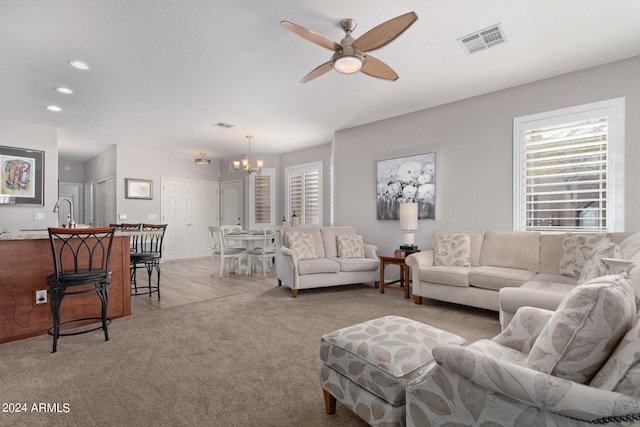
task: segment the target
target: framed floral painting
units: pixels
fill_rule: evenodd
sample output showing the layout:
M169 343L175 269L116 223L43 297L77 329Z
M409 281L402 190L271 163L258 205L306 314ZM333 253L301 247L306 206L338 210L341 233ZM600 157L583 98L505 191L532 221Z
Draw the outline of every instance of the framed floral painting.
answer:
M376 192L377 206L377 220L388 220L399 219L399 203L418 202L418 219L435 219L436 184L435 163L435 152L404 157L377 161L377 188Z

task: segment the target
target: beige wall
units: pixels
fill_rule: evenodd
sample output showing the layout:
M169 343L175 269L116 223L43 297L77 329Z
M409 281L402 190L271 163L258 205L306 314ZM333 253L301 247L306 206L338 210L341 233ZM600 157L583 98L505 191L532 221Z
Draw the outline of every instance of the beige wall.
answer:
M337 225L354 225L366 240L379 246L379 254L390 254L400 244L401 236L397 221L377 221L376 216L376 161L418 153L436 152L436 220L420 220L415 242L422 248L431 247L432 232L444 229L512 229L513 175L513 118L520 116L619 97L626 97L626 112L625 229L631 231L640 230L640 102L640 56L629 59L484 95L358 127L335 132L335 216Z

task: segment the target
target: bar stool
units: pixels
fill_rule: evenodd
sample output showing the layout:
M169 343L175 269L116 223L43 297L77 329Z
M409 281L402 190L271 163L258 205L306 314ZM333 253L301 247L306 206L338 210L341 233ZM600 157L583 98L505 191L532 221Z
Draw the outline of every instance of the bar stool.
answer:
M143 224L140 232L130 237L135 241L130 257L132 270L131 275L132 296L141 295L149 295L150 298L153 292L157 294L160 301L160 260L162 257L163 238L168 224ZM137 268L144 268L148 276L148 284L145 290L139 290L137 280ZM155 286L151 284L152 273L155 268L157 275L157 282Z
M135 266L131 259L131 255L135 253L137 245L137 240L139 236L134 234L135 235L129 235L130 257L130 283L133 288L135 281ZM128 233L141 231L143 223L123 223L119 224L111 223L109 227L114 227L118 231Z
M57 352L57 341L60 336L70 336L95 331L100 329L104 330L105 341L109 340L107 327L112 321L107 317L108 295L111 273L109 269L110 255L114 233L114 227L77 229L73 228L48 228L50 242L55 272L47 277L48 293L50 297L50 307L54 325L48 330L48 334L53 336L53 353ZM76 296L93 293L97 294L101 303L101 317L88 317L61 322L60 307L65 296ZM61 327L77 323L88 323L92 321L101 321L99 326L78 331L61 332Z

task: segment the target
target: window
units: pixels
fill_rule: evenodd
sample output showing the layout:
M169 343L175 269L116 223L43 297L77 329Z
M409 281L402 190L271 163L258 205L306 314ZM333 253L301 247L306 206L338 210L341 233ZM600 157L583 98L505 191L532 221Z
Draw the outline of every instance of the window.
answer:
M276 224L275 211L275 169L271 168L264 168L260 175L254 174L250 174L250 229L260 230L265 227Z
M322 161L308 164L285 168L287 198L286 196L286 204L287 220L289 221L294 212L298 219L300 225L313 225L322 226Z
M622 231L624 227L624 98L621 98L514 119L514 229L521 230L576 232Z

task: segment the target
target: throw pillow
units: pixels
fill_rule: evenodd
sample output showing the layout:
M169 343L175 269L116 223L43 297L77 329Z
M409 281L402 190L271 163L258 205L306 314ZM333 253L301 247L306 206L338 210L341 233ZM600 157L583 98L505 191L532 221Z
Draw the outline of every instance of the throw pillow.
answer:
M345 258L364 258L365 256L364 246L363 239L361 235L336 235L337 249L338 257Z
M620 244L620 248L623 254L623 258L628 259L633 258L640 250L640 233L635 233L623 240Z
M437 232L434 236L433 246L434 252L434 265L449 266L460 266L467 267L471 266L470 259L470 236L466 233L442 232Z
M603 276L608 273L606 267L602 261L603 258L622 258L622 252L619 246L612 242L611 241L603 240L591 251L589 256L582 269L580 276L578 280L578 284L581 284L596 277Z
M289 247L293 254L294 259L298 261L317 258L314 241L312 234L306 231L290 231L288 234Z
M635 316L634 292L629 280L623 275L610 275L597 278L576 287L568 294L544 327L529 354L526 363L530 367L538 371L579 383L588 383L609 357L623 337L632 326Z
M604 240L610 240L610 236L606 233L592 234L577 234L569 233L563 238L562 252L559 267L560 274L576 278L579 278L584 265L594 247Z

